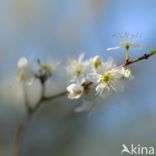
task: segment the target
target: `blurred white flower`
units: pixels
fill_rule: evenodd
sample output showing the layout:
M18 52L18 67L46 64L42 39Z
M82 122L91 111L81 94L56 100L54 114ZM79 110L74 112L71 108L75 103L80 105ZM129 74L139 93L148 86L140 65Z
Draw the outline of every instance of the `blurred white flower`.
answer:
M51 76L52 76L53 72L55 71L57 67L60 63L57 61L51 60L47 60L46 63L42 64L39 59L38 61L37 59L37 62L39 66L39 73L37 73L41 76L45 76L47 78Z
M70 84L67 88L68 94L69 92L68 97L70 99L76 99L80 98L83 93L84 89L82 85L79 83L74 83Z
M85 81L87 74L88 70L89 72L90 62L88 60L84 60L84 53L80 54L80 55L78 59L70 59L68 63L68 66L66 68L67 73L68 73L72 76L72 80L70 81L78 81L76 80L81 81Z
M98 71L90 74L88 74L88 78L90 81L95 83L96 85L97 83L96 90L97 94L102 95L108 95L106 94L113 92L111 91L115 92L124 90L123 89L123 86L121 82L121 79L123 75L122 76L122 72L121 67L117 67L115 66L117 65L113 64L113 60L111 59L110 58L107 62L103 63L103 64Z
M132 73L130 69L129 68L121 67L121 72L123 76L124 79L129 80L133 80L134 79L134 75L132 75Z
M94 106L94 102L92 101L83 100L81 105L75 108L74 111L78 113L90 111L93 107Z
M110 70L116 67L116 63L115 65L114 60L112 57L110 57L105 61L106 62L102 61L100 66L95 70L93 72L91 71L90 73L96 72L94 73L103 73L105 71Z
M23 68L28 66L28 61L25 57L21 57L17 62L17 67L19 68Z
M116 50L122 48L126 49L130 49L130 48L139 50L143 48L141 47L143 46L136 44L137 40L141 38L141 35L139 33L133 34L127 33L127 31L124 35L116 34L118 35L113 35L113 38L116 39L119 44L119 45L112 48L107 48L107 51Z
M19 69L18 73L17 74L17 78L18 80L23 82L29 85L31 85L33 83L34 79L34 73L32 69L30 67L28 63L28 60L26 58L22 57L17 61L17 66Z
M90 59L90 62L93 68L93 70L97 71L96 70L102 65L102 58L101 60L100 56L96 55L96 56Z

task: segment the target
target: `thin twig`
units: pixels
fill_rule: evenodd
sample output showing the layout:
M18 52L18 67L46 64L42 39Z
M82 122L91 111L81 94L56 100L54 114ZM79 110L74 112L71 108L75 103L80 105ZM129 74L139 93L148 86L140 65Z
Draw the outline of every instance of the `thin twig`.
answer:
M127 66L138 62L144 60L146 60L153 55L156 54L156 50L153 50L149 53L145 54L142 56L134 60L131 60L127 59L124 65L125 66Z
M31 112L36 112L40 107L43 102L52 101L50 100L55 100L55 99L66 95L67 93L67 91L63 91L63 92L53 95L49 97L41 97L41 98L37 104L36 103L35 108L34 106L31 110Z
M22 82L21 84L23 92L23 97L26 109L26 115L27 115L26 119L20 120L17 125L16 129L15 144L14 142L13 156L20 156L20 144L21 144L24 133L26 127L26 123L27 124L29 119L31 115L32 110L30 106L26 90L25 89L25 84Z
M44 102L48 101L53 100L60 97L64 96L68 93L65 91L51 96L49 97L44 97L44 93L43 93L41 98L34 108L31 108L26 97L24 98L25 100L25 104L27 111L27 115L26 119L21 122L21 121L18 123L16 131L16 134L14 147L13 156L20 156L20 148L23 142L24 136L25 131L33 114L39 109L43 102ZM25 93L24 94L25 96Z
M20 143L23 130L25 126L25 123L23 121L19 121L18 125L17 126L16 131L15 142L13 152L13 156L19 156L20 155L19 152L20 150L19 147L20 149L19 144Z

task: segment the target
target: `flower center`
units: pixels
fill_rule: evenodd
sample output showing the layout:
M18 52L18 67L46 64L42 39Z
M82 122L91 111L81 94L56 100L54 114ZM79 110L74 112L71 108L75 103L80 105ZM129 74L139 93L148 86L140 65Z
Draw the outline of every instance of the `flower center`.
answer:
M43 70L45 74L50 74L50 69L48 65L44 64L43 66L42 64L42 70Z
M76 76L80 76L81 74L81 70L79 66L77 67L75 72Z
M109 71L105 72L107 73L101 74L100 84L101 83L105 83L109 84L113 79L111 75L111 72Z
M100 60L96 60L94 63L94 68L96 69L101 65L101 61Z

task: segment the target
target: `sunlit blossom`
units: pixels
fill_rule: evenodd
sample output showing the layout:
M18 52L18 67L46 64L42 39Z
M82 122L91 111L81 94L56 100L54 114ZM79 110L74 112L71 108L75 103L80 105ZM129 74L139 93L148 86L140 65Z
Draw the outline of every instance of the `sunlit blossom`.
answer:
M84 60L84 56L85 56L83 52L78 58L79 59L70 59L68 62L68 66L67 64L66 70L69 75L71 75L72 79L71 77L71 81L78 81L76 80L83 81L81 80L85 81L87 73L90 69L88 69L92 67L90 67L90 63L89 60Z
M17 62L17 67L19 68L23 68L28 66L28 62L27 58L23 57L21 57Z
M93 57L90 59L90 62L94 70L97 70L102 64L102 58L101 60L100 56L97 55Z
M83 93L84 89L82 85L78 83L74 83L70 84L67 88L68 94L69 92L68 97L70 99L76 99L80 98Z
M130 69L129 68L121 67L121 72L123 76L124 79L129 80L133 80L134 79L134 75L132 75L132 73Z
M139 33L133 34L128 33L126 32L125 34L121 35L122 34L117 34L113 35L113 38L117 41L118 45L114 47L110 48L107 48L107 51L116 50L121 48L128 49L135 49L139 50L142 49L142 46L137 44L137 42L136 44L137 40L141 38L141 35Z
M96 71L98 72L88 74L88 78L90 81L95 83L96 85L97 83L96 90L97 94L102 95L108 95L106 94L113 92L111 91L115 92L123 90L123 86L121 82L121 79L123 75L122 75L120 67L116 67L116 66L117 65L113 64L113 60L111 59L108 60L108 61L104 63L100 70Z
M38 59L37 62L39 67L39 71L38 75L43 76L47 77L45 78L51 77L53 73L56 69L57 67L60 63L57 61L52 60L48 60L44 63L40 63L42 62Z

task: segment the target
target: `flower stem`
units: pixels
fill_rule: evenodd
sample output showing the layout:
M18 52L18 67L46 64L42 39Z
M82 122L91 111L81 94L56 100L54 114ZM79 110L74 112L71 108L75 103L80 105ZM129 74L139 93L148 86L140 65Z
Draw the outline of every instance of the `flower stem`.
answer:
M26 97L25 98L26 103L25 101L25 103L27 111L26 118L26 119L19 122L16 129L16 134L14 147L13 156L20 156L21 150L21 146L22 146L25 135L26 129L29 124L30 120L35 112L40 108L44 101L45 102L50 101L55 99L61 97L65 96L67 93L68 92L64 91L60 93L53 95L49 97L45 97L44 94L45 88L43 88L42 93L41 99L39 101L34 108L31 108Z
M19 142L20 144L22 134L24 127L25 123L23 121L19 121L19 122L16 129L15 143L14 146L13 156L19 156L20 154L19 155L20 152L20 148L19 150L20 145Z
M127 44L125 48L126 52L125 57L125 62L126 64L127 60L129 60L129 45Z
M39 109L43 102L45 102L53 100L57 98L65 96L67 93L68 92L65 91L61 92L57 94L53 95L49 97L44 97L46 96L42 97L41 97L40 101L35 105L36 106L32 108L31 111L33 113L37 111Z
M125 59L128 60L129 56L129 51L127 47L126 50L126 55Z

